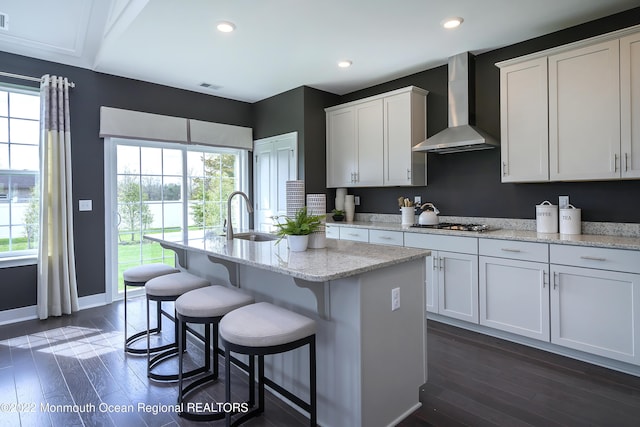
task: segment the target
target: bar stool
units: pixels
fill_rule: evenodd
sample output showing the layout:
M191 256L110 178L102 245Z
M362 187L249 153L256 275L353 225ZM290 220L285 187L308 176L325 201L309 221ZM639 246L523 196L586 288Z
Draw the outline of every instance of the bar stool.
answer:
M148 281L145 286L147 301L147 328L149 331L150 323L150 302L154 301L158 304L165 302L173 302L184 293L210 285L207 280L186 272L178 272L157 277ZM151 347L150 337L150 333L147 333L147 373L148 378L159 381L176 381L178 378L178 374L162 374L153 372L153 368L165 360L178 353L178 324L175 317L164 311L164 315L174 322L175 329L174 334L174 342L168 344L155 347ZM192 371L184 374L185 377L196 375L199 371ZM161 349L161 352L152 357L153 349ZM190 331L203 341L205 338L198 334L194 331ZM187 339L185 334L183 339Z
M127 291L128 287L144 287L147 282L152 279L164 275L179 272L180 270L161 263L154 263L133 267L128 269L123 272L124 291L124 352L132 354L147 354L147 348L134 348L133 343L141 338L146 336L147 330L136 333L131 336L127 335L128 324L127 323L127 304L128 300L127 295ZM161 330L161 315L160 302L158 302L157 317L157 323L155 328L151 329L150 333L159 333ZM152 352L162 350L156 350L152 349Z
M179 337L178 341L179 345L178 353L179 357L178 382L178 405L182 404L186 396L197 388L209 382L217 380L218 376L218 358L220 351L218 341L218 325L223 316L235 309L253 303L253 297L237 290L225 286L215 285L190 291L180 296L175 303ZM183 361L186 341L183 336L186 323L197 324L203 324L205 328L204 332L205 338L205 360L203 370L207 375L200 378L183 387ZM224 418L224 412L197 414L187 411L182 411L179 415L187 419L197 421L212 421ZM213 326L213 355L211 355L211 330Z
M244 414L231 423L232 412L226 412L226 426L237 425L264 412L264 388L265 384L284 396L303 410L309 413L311 426L316 426L317 417L316 400L316 368L315 337L316 325L314 320L266 302L261 302L236 309L222 318L219 327L221 341L225 349L225 394L227 403L231 403L231 385L229 372L232 352L248 355L251 361L258 355L258 407ZM309 344L310 398L308 403L264 376L264 356L289 351ZM253 392L254 372L251 368L249 374L250 394L250 406L254 399Z

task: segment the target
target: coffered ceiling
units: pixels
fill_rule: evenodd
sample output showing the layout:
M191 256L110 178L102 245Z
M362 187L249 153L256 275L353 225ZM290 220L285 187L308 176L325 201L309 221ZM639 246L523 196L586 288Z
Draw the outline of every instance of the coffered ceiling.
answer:
M449 56L466 51L477 53L511 44L639 6L637 0L256 0L0 0L0 14L4 14L6 27L0 30L0 50L112 74L243 101L254 102L303 85L342 94L444 64ZM465 22L456 30L446 30L440 25L444 18L460 16ZM237 27L234 32L225 34L216 30L216 23L229 20ZM348 68L339 68L336 63L341 60L350 60L353 64Z

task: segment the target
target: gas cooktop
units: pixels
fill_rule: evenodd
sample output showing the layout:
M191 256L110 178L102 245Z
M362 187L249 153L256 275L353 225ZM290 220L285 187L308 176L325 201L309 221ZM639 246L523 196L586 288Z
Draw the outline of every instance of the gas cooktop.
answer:
M476 224L446 223L440 223L432 225L416 224L410 226L412 227L420 228L443 229L447 230L470 231L481 232L488 231L492 228L484 224Z

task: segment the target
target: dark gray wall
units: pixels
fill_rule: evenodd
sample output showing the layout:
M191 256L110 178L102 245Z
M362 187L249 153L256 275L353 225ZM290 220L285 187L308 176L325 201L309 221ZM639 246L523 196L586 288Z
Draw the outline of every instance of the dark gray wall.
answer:
M296 131L298 132L298 174L300 179L304 179L307 193L326 193L326 156L325 117L324 108L339 103L339 96L312 88L303 86L260 101L254 104L254 139L260 139Z
M361 206L357 207L359 212L398 213L396 201L400 195L410 196L421 195L423 201L431 201L446 215L517 218L535 218L535 205L547 199L557 201L557 195L569 195L573 204L582 209L583 219L587 221L622 222L640 222L640 180L623 181L519 184L501 184L500 179L500 150L462 153L442 155L428 154L428 183L426 187L411 188L407 187L352 189L349 193L361 195ZM476 90L476 124L496 137L500 136L499 91L499 70L494 64L500 61L539 51L634 25L640 24L640 7L625 12L524 42L478 55L475 62ZM350 101L410 85L418 86L430 91L428 98L428 136L432 135L447 127L446 67L440 67L342 96L338 103ZM333 200L334 190L328 199Z
M0 52L1 71L32 76L50 74L66 76L77 84L70 97L73 171L74 228L78 290L79 296L87 296L105 292L104 168L103 141L99 137L99 106L107 106L244 126L253 126L252 105L245 103L94 72L83 69ZM0 292L3 296L0 309L17 308L36 304L36 270L34 266L0 269ZM78 199L93 199L93 212L77 212ZM24 85L26 81L3 78L3 81Z

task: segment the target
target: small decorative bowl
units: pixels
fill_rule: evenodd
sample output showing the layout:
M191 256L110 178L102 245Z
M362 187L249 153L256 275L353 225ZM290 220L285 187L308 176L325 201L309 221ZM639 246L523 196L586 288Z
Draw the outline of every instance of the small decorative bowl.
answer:
M335 214L332 216L334 221L339 222L340 222L344 220L344 215L339 215Z

